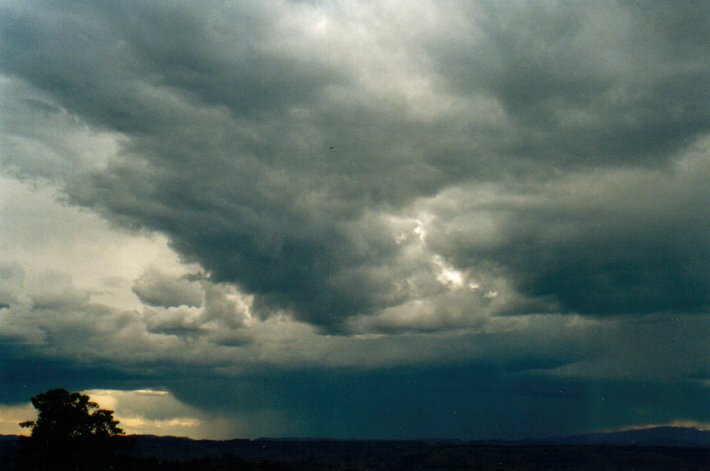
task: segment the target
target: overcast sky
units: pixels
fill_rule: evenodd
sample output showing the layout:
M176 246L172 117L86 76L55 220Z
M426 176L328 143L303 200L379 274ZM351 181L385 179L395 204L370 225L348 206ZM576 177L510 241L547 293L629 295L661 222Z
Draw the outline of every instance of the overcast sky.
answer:
M151 2L0 0L0 433L16 433L31 396L54 386L87 391L116 412L126 431L206 437L311 436L374 438L521 438L661 424L710 424L710 2L306 0Z

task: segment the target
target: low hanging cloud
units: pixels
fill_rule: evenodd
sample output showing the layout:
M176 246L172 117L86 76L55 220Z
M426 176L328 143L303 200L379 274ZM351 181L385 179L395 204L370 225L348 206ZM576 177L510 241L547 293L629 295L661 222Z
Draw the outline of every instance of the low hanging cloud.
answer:
M450 190L420 204L438 217L431 224L429 240L433 249L443 254L460 269L476 270L479 266L495 266L528 297L554 300L562 311L601 315L638 314L658 312L700 313L707 310L710 274L710 208L699 202L708 200L707 180L710 175L710 167L707 157L708 142L704 141L669 167L646 169L624 169L571 174L567 177L530 186L514 188L463 188Z
M182 279L177 279L167 276L154 268L150 268L145 272L134 282L133 291L143 303L154 306L171 307L187 306L190 307L200 307L202 304L202 291L200 287L197 283Z

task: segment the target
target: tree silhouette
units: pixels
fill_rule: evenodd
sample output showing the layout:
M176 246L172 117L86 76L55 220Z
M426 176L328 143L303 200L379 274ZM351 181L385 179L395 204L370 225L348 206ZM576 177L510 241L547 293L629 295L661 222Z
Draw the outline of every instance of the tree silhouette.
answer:
M116 460L117 453L124 449L126 442L120 440L124 432L118 426L119 422L113 418L113 411L102 409L86 395L57 388L34 396L31 400L38 413L37 420L19 423L21 427L31 428L31 435L23 440L20 468L31 469L69 469L78 470L109 469Z
M123 434L123 430L117 427L119 422L113 419L113 412L105 409L100 409L97 403L90 401L88 396L76 392L71 393L64 389L58 388L39 394L31 399L33 405L38 411L38 417L36 421L28 421L20 423L20 427L32 428L31 437L43 441L51 441L95 437L104 438Z

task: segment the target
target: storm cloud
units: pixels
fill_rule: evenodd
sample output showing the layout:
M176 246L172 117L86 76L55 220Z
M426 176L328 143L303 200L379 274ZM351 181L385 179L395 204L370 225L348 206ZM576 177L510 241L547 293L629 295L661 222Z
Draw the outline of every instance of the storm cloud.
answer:
M12 183L7 195L27 195L27 184L55 189L65 213L100 232L163 238L180 259L161 268L159 259L79 287L55 265L46 275L24 274L23 265L38 263L24 251L0 272L0 322L14 358L29 354L66 360L122 361L121 373L131 375L148 365L160 384L183 384L164 371L207 367L229 377L261 368L393 368L407 365L470 364L485 382L515 385L505 374L554 382L581 379L682 382L693 397L706 386L708 349L696 332L707 332L710 300L710 77L710 8L696 2L368 2L278 2L3 2L0 13L1 172ZM56 243L28 238L21 226L3 229L11 247ZM3 215L23 222L28 216L7 206ZM79 351L69 342L80 334L89 339ZM120 306L104 293L119 291L125 300ZM625 412L614 423L634 422ZM678 333L675 342L663 341L670 331ZM662 412L650 420L674 420Z

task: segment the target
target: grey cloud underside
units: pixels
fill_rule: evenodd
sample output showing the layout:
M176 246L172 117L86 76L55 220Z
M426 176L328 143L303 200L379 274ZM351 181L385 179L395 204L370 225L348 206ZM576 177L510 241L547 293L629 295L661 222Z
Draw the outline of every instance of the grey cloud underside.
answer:
M483 92L493 94L508 113L514 127L507 149L528 158L552 160L556 166L620 164L649 164L666 161L673 152L707 131L707 114L710 91L705 83L706 68L697 60L707 53L708 8L693 2L672 5L599 2L584 4L576 2L567 4L514 4L471 8L469 19L480 28L484 37L478 42L464 43L434 42L431 46L436 62L453 88L461 95Z
M538 315L497 318L502 324L498 330L409 333L405 335L345 336L322 335L308 325L274 317L245 328L237 320L247 315L233 297L233 286L213 284L197 276L176 279L150 268L136 283L145 297L158 285L198 283L202 290L203 308L147 306L141 312L112 309L90 301L89 293L73 286L67 276L48 273L35 282L16 265L0 263L0 300L10 308L0 308L0 379L5 386L0 393L0 403L24 402L30 395L59 384L75 389L98 388L139 389L150 387L168 388L183 400L240 424L251 421L250 436L273 435L351 437L408 438L451 437L522 437L526 435L665 422L683 418L708 421L707 379L710 375L710 354L705 341L710 319L696 315L654 315L617 319L593 319L564 315ZM431 404L423 414L421 403ZM276 422L262 422L271 416Z
M2 71L44 92L49 101L21 102L38 113L61 108L97 129L121 133L122 149L101 168L84 167L59 175L71 202L92 208L118 224L164 232L184 258L201 263L215 282L233 282L257 296L256 311L263 314L286 307L302 320L334 328L353 316L373 314L415 300L417 293L397 291L395 284L423 268L403 255L386 216L417 217L419 212L432 214L426 248L454 267L481 278L504 277L535 309L600 314L707 311L709 300L710 261L707 133L710 129L708 10L696 4L574 3L548 7L544 5L446 3L442 24L432 24L420 38L362 55L372 44L357 36L346 49L328 49L329 37L316 38L278 21L307 7L296 4L243 2L217 13L210 3L79 2L6 5L2 17ZM407 96L410 76L422 76L431 102L449 104L438 109L416 94ZM146 281L135 289L148 303L166 306L195 303L154 298ZM490 226L493 240L478 240L479 222ZM399 64L404 78L383 73L389 61ZM377 93L402 78L398 93ZM374 23L372 34L390 41ZM452 18L459 34L449 35ZM23 167L5 155L7 165ZM495 188L487 197L480 188Z
M449 213L447 208L438 213L441 220L431 238L431 245L463 267L472 267L484 263L501 266L523 291L531 297L552 297L565 309L587 314L610 314L664 312L705 312L708 306L710 246L710 206L706 204L710 199L706 183L710 173L705 157L687 167L658 170L624 170L604 175L578 175L518 193L516 198L509 198L517 190L509 189L508 202L502 197L493 202L474 202L456 207L455 212ZM474 226L477 219L496 228L493 237L481 239ZM439 198L444 202L458 195L444 195Z

